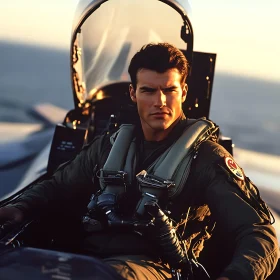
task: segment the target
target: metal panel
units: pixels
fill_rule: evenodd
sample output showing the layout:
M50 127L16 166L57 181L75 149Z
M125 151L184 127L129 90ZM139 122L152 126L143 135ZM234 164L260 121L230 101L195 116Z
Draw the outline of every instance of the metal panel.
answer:
M183 105L184 112L188 118L192 118L209 117L210 105L211 100L214 77L215 64L216 58L216 54L197 52L193 52L193 62L191 74L187 80L188 88L188 93L186 101Z

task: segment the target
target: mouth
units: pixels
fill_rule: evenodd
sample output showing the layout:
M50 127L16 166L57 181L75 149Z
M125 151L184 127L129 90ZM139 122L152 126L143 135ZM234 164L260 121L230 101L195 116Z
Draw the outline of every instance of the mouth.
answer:
M169 115L169 113L167 112L157 112L155 113L150 114L153 116L158 116Z
M167 116L171 115L167 112L155 112L157 113L152 113L151 116L152 118L157 119L165 119L169 117Z

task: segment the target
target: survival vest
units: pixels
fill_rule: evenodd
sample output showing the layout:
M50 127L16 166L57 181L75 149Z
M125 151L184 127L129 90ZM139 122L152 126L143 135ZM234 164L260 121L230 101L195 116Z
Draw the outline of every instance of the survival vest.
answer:
M144 213L144 206L147 201L153 200L157 202L163 197L167 195L169 200L171 200L180 195L189 175L192 161L199 146L202 142L212 138L218 139L218 127L212 122L204 118L194 120L186 120L186 126L183 132L179 138L145 170L135 175L135 155L136 151L135 130L135 126L130 124L123 124L117 132L113 134L111 138L112 148L108 157L102 169L100 169L99 178L100 186L103 193L114 194L115 200L125 192L128 185L130 185L136 176L138 182L142 193L142 198L137 208L137 213L141 215Z

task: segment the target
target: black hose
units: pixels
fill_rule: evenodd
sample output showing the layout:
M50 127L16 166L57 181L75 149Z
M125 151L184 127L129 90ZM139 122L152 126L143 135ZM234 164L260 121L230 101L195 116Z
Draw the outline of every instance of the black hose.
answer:
M160 248L162 248L163 254L163 258L174 268L181 268L183 264L189 263L187 256L184 251L175 230L172 225L172 221L168 218L155 202L151 201L145 204L146 209L151 216L154 217L155 232L156 236L156 240L158 240Z

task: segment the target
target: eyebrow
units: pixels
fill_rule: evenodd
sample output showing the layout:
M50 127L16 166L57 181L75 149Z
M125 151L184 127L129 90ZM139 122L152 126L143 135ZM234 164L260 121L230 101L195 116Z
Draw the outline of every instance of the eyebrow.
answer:
M176 86L172 86L170 87L164 88L161 90L173 90L179 88Z
M155 91L158 89L145 86L143 86L139 88L141 89L139 90L148 91Z
M140 90L149 91L155 91L158 89L146 86L142 86L141 88L140 86ZM170 87L160 89L162 90L173 90L179 88L176 86L172 86Z

